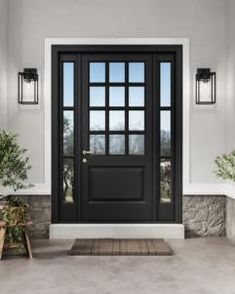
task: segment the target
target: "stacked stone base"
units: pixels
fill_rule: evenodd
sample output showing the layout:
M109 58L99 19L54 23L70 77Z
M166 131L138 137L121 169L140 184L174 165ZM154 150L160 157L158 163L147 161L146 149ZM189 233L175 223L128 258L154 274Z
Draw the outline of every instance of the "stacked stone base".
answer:
M224 196L199 196L185 195L183 198L183 224L185 225L186 237L193 237L222 236L226 236L226 230L230 232L230 235L235 234L235 225L235 221L228 221L226 218L226 206L232 216L235 211L235 201ZM29 196L21 196L29 205L29 212L33 223L29 233L32 238L49 238L49 226L51 222L51 195L31 195ZM226 228L226 224L231 227ZM233 223L234 227L232 227Z

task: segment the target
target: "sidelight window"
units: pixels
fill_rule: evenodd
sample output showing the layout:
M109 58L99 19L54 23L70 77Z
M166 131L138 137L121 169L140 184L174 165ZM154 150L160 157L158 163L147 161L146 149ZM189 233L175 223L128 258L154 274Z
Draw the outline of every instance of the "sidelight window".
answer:
M161 62L160 65L160 202L165 203L171 202L172 196L172 122L172 96L171 73L172 71L171 66L171 62Z
M63 133L63 152L62 156L63 158L62 162L63 166L63 171L62 175L63 179L63 202L70 203L74 201L74 155L75 151L74 144L74 62L63 62L63 84L62 115L63 129L62 127Z

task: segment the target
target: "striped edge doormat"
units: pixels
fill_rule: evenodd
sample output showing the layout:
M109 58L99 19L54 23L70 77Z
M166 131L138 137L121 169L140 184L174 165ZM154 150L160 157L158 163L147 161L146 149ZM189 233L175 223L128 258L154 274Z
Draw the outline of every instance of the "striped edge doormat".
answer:
M169 255L173 255L173 251L166 241L162 239L76 239L71 249L70 254L73 255L96 255L94 256L101 255L138 255L142 256L157 255L161 255L165 256Z

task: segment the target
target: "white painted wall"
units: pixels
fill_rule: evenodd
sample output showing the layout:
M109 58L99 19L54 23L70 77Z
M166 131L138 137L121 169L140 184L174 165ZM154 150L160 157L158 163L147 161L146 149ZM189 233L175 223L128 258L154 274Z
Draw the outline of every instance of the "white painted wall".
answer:
M7 0L0 0L0 128L6 128L7 126L7 25L8 5Z
M228 69L226 57L227 49L226 37L227 24L227 0L130 0L91 0L9 0L8 43L8 123L11 130L20 133L22 143L29 151L33 167L30 181L38 183L44 182L44 110L43 80L44 56L44 38L49 37L74 37L78 38L85 37L130 37L134 38L141 37L151 38L166 37L181 37L190 39L190 100L191 104L190 111L190 177L192 183L208 184L217 182L212 172L214 165L214 157L227 149L225 128L230 124L226 118L226 112L229 107L226 103L227 80L226 76ZM41 93L39 106L21 106L17 104L17 72L26 66L38 68L40 73L40 87ZM194 87L195 70L199 67L209 67L217 72L217 104L213 106L195 106ZM234 24L232 17L230 26ZM235 112L231 110L231 118ZM232 140L229 144L233 144Z
M227 123L226 127L227 131L227 150L230 151L235 148L235 0L228 0L227 13L226 11L227 29L227 116Z

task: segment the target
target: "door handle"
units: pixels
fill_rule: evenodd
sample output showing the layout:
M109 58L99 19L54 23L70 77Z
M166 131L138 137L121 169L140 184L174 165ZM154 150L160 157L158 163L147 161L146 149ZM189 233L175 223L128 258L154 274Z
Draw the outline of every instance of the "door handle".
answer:
M93 152L89 150L83 150L82 153L84 156L88 155L93 154Z

